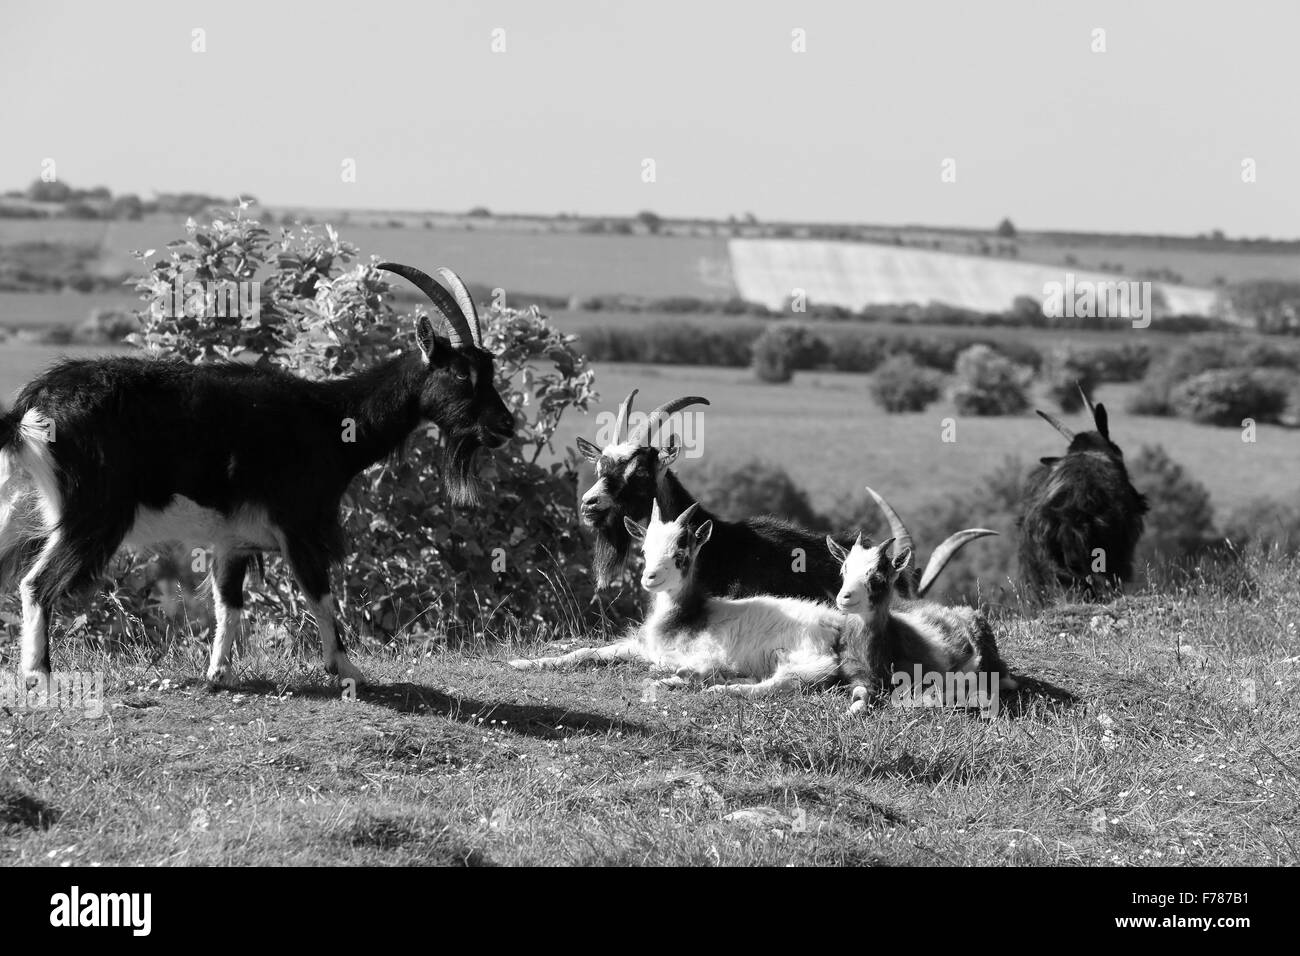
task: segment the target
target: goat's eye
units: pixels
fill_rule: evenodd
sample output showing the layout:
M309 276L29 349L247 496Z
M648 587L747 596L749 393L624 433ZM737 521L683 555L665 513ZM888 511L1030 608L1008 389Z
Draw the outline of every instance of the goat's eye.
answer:
M868 582L869 586L873 588L879 588L884 586L885 580L883 576L878 574L874 574L869 577Z

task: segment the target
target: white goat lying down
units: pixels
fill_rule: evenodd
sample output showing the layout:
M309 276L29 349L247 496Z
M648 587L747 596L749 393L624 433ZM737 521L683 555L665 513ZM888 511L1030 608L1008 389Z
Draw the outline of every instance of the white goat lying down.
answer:
M849 550L827 537L827 546L841 563L843 584L835 602L841 610L858 616L864 626L841 654L840 675L853 687L851 713L861 709L894 681L894 674L931 674L941 676L987 674L1000 690L1014 690L1018 685L1003 665L990 624L982 612L968 607L949 607L922 600L894 600L895 577L911 564L910 548L893 555L895 539L891 538L874 547L865 547L859 538ZM950 694L954 686L972 687L970 683L957 684L950 679L943 682L941 694Z
M625 517L629 534L643 542L645 565L641 584L656 596L654 606L643 625L626 638L604 647L584 649L556 657L510 661L518 669L556 668L603 661L640 660L672 675L660 683L670 687L701 680L710 690L745 696L759 696L812 684L846 682L853 688L850 712L860 711L890 683L897 672L949 675L986 673L1005 691L1017 686L1003 666L990 625L982 613L968 607L946 607L930 601L892 601L896 576L911 565L910 548L893 555L894 537L869 549L859 539L847 550L828 537L828 547L842 565L843 586L837 598L838 610L810 600L768 596L734 599L708 596L699 585L694 572L697 556L713 532L710 520L691 528L694 504L674 521L663 521L656 502L648 529Z
M690 520L698 505L689 506L675 521L663 521L656 501L648 528L624 518L629 534L643 542L645 565L641 584L656 596L653 608L643 625L629 636L605 647L578 650L558 657L510 661L518 669L554 668L599 661L640 660L650 663L654 670L673 674L663 683L673 687L695 679L711 685L708 689L751 697L834 680L839 676L840 654L846 643L858 641L864 620L815 601L770 596L730 599L710 596L702 590L694 573L697 556L713 531L709 520L692 529Z

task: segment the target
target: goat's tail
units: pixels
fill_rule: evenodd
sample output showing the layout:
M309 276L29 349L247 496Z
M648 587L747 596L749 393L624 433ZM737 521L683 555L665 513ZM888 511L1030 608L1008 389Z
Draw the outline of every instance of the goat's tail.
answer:
M38 486L27 468L24 456L26 442L22 418L12 411L0 413L0 589L7 590L41 551L49 535Z

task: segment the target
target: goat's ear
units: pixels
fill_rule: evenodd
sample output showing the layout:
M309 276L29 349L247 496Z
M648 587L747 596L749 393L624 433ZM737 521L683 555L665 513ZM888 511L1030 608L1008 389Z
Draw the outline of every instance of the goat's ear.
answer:
M1060 457L1040 457L1040 463L1045 466L1051 467L1060 460Z
M825 540L829 551L834 558L842 565L846 561L848 554L848 550L836 542L831 535L827 535Z
M665 469L671 465L678 457L681 451L681 446L677 444L675 435L669 437L668 445L660 450L658 455L657 464L660 469Z
M912 559L912 550L906 548L901 550L899 554L895 555L892 562L893 569L897 572L901 572L907 568Z
M694 538L697 546L701 546L707 542L711 536L713 528L713 524L712 520L707 520L695 531Z
M417 343L426 364L430 363L434 354L436 340L433 325L428 316L421 314L417 322L416 335Z
M602 450L591 442L581 437L576 437L577 448L582 457L588 461L594 463L598 462L602 455Z
M1095 407L1093 416L1098 432L1107 440L1109 440L1108 427L1108 415L1103 404L1098 403Z
M624 525L630 536L634 539L639 541L644 540L646 528L639 524L627 516L624 516Z

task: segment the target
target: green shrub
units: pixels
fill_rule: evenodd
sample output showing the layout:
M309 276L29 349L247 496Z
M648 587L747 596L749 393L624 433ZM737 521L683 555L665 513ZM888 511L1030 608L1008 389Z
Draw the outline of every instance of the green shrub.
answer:
M884 363L876 372L870 384L870 390L877 403L889 413L920 412L941 396L941 382L937 373L920 367L909 355L896 355Z
M772 383L784 383L791 380L794 370L813 368L822 364L829 355L827 344L802 326L781 324L769 326L752 344L752 364L757 377L762 381Z
M974 345L961 353L956 364L956 381L952 397L959 415L999 415L1014 414L1024 411L1029 404L1025 390L1032 375L1030 370L1013 362L986 345Z
M443 494L438 452L426 429L416 430L404 454L360 476L345 499L342 518L349 550L336 575L334 591L343 622L387 636L415 623L423 628L485 627L490 616L532 620L558 626L591 598L586 545L578 533L572 464L536 465L566 410L587 408L594 376L574 347L575 337L559 333L540 312L490 308L482 316L485 345L496 354L497 387L520 421L519 437L485 461L480 471L488 489L479 507L453 508ZM197 362L254 357L313 380L341 375L369 366L410 345L413 317L392 310L388 274L354 261L359 253L328 226L323 235L311 229L285 230L276 238L241 213L187 228L187 237L150 262L136 286L147 300L152 291L196 279L262 282L260 316L193 317L140 310L141 331L130 337L140 347ZM249 594L255 603L269 603L287 617L299 606L289 573L268 570L265 588Z
M1269 498L1257 498L1236 508L1225 522L1224 535L1238 551L1244 551L1248 546L1269 552L1276 549L1287 555L1300 553L1300 493L1290 502Z
M809 528L820 529L825 527L824 521L813 508L806 493L781 466L754 459L738 465L728 464L710 465L698 481L690 486L699 500L705 503L710 510L728 520L740 520L757 515L772 514Z
M1157 579L1163 579L1162 571L1171 566L1185 568L1221 539L1214 528L1214 514L1208 489L1189 474L1183 466L1172 460L1162 446L1142 446L1128 464L1130 479L1135 488L1146 496L1150 509L1146 517L1144 534L1139 542L1134 566L1156 573Z
M1277 378L1251 370L1221 369L1201 373L1179 384L1171 393L1170 403L1179 415L1201 424L1240 426L1244 419L1250 418L1258 422L1277 422L1286 410L1289 398L1287 385Z
M1048 394L1063 413L1074 413L1083 408L1084 402L1080 389L1091 399L1097 383L1095 366L1082 354L1068 348L1058 348L1051 353L1044 365L1043 376L1046 382Z

